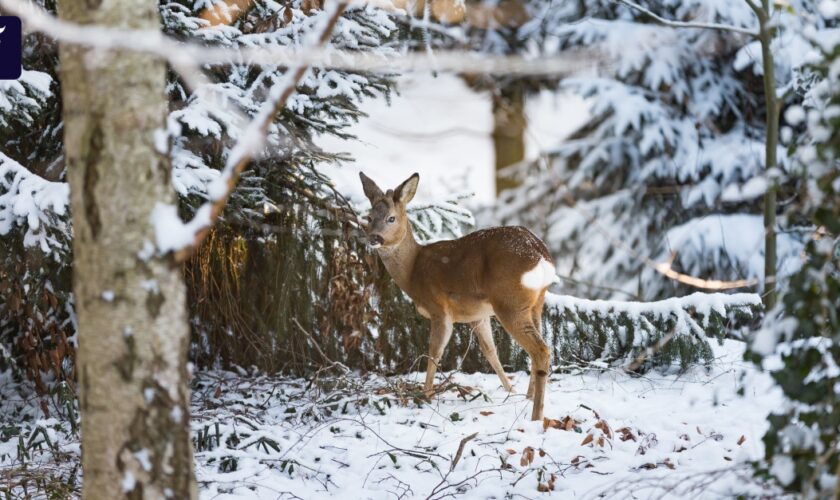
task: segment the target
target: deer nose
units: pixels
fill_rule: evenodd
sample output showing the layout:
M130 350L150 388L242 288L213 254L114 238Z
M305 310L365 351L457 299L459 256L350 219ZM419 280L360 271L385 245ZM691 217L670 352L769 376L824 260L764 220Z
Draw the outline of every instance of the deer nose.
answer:
M384 239L379 235L372 235L368 236L369 244L374 247L378 247L384 244Z

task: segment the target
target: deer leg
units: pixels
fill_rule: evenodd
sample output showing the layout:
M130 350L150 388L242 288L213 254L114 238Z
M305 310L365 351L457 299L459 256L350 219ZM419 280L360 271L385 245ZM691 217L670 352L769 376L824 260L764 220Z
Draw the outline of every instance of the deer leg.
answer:
M545 387L549 369L550 357L550 350L543 340L538 329L534 324L530 308L517 311L504 311L494 306L497 316L506 330L525 350L531 358L531 366L534 388L533 401L532 420L541 420L543 416L543 411L545 395Z
M427 395L431 395L433 392L434 380L437 369L445 347L448 343L452 333L452 323L449 317L443 316L433 316L432 319L429 351L424 389Z
M538 305L534 306L531 310L532 321L541 337L543 305L541 300ZM532 367L528 390L526 396L528 399L532 399L534 395L534 391L536 380L536 372Z
M527 390L526 397L528 399L533 399L534 393L534 389L536 380L536 376L535 372L532 366L531 372L529 378L529 385Z
M499 378L506 391L512 392L513 388L508 379L498 358L497 352L493 338L490 317L486 319L472 323L471 327L477 339L481 351Z

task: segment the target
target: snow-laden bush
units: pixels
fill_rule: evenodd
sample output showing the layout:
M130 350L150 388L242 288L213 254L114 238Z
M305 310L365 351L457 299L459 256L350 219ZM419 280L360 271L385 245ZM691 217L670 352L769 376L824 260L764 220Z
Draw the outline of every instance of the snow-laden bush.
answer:
M720 342L728 335L736 334L739 327L747 327L761 309L760 297L755 294L696 294L649 303L579 299L571 296L547 294L544 321L545 328L555 350L555 366L585 366L604 367L615 364L632 371L642 371L654 367L662 369L677 367L683 370L694 364L709 364L714 360L708 339L716 337Z

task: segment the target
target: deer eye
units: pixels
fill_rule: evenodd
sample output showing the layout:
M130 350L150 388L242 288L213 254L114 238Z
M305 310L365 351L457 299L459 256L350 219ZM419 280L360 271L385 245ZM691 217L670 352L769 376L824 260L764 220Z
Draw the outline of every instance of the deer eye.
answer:
M390 216L387 220L388 223L394 223L396 219L395 216Z

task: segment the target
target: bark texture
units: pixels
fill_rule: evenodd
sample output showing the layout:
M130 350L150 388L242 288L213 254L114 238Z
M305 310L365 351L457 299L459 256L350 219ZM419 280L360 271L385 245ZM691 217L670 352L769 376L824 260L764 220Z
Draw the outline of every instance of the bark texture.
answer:
M511 82L501 86L498 94L493 97L493 107L494 127L492 136L494 145L496 178L496 190L497 194L507 189L517 187L517 182L512 178L502 175L502 170L509 166L523 161L525 157L525 143L524 136L526 125L526 119L524 110L525 100L523 85L517 82Z
M64 44L60 49L65 141L74 234L73 284L79 328L78 370L81 408L84 482L83 495L86 499L155 498L196 498L190 435L187 354L189 335L184 284L179 267L152 255L153 229L148 218L156 202L174 203L168 159L155 150L154 132L164 127L167 105L164 92L166 65L145 55L126 52L107 53ZM59 16L66 20L83 24L92 23L122 28L159 29L158 0L76 0L59 3Z

